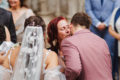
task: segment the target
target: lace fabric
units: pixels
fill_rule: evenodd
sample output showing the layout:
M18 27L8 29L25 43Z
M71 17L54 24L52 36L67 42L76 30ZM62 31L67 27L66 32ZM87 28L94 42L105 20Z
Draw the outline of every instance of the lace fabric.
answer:
M22 43L19 55L18 54L18 58L15 64L15 66L12 77L11 76L11 80L40 80L41 76L40 77L42 68L42 62L43 52L44 42L42 28L40 27L27 27L25 31L25 32Z
M9 52L7 51L10 50L10 47L11 49L14 45L15 44L9 41L8 43L8 41L4 41L0 46L0 52L5 52L4 56L8 55L5 53Z

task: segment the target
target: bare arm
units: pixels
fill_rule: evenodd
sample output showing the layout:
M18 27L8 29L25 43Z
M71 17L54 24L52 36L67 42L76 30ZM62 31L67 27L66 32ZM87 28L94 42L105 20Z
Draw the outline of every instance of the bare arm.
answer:
M58 57L56 53L51 51L47 57L46 62L45 62L47 65L46 69L51 69L56 67L57 65L58 67Z
M120 34L118 34L114 29L113 31L111 24L109 27L109 32L112 36L118 40L120 40Z

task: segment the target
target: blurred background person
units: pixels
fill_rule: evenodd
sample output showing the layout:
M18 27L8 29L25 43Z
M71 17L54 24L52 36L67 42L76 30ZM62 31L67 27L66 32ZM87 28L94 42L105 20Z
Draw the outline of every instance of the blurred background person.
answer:
M12 14L10 11L8 11L2 8L0 8L0 25L3 25L7 27L10 33L10 37L12 42L16 43L17 40L16 40L16 32L15 32L15 26L14 25ZM0 5L2 1L4 2L4 0L2 0L0 1ZM6 0L5 1L6 1Z
M114 58L115 64L118 64L113 66L114 68L113 69L115 70L113 70L117 75L117 79L119 79L118 75L119 77L119 69L118 71L119 67L118 69L119 61L118 57L119 59L118 54L120 57L120 8L118 7L119 8L115 8L112 14L111 19L109 25L109 31L111 35L115 38L115 42L113 43L115 43L114 48L115 46L115 57ZM115 74L114 73L114 75L115 75Z
M24 4L24 0L8 0L9 4L9 8L10 6L9 11L11 11L13 15L13 19L15 24L16 33L17 37L17 41L20 42L22 41L23 34L24 26L25 19L29 17L30 16L31 16L35 15L32 10L27 8Z
M114 68L112 74L113 72L113 79L115 78L115 74L114 69L117 69L114 67L113 66L117 65L115 66L119 65L115 63L117 62L114 61L115 55L115 49L114 44L115 38L110 35L108 31L109 23L111 15L115 7L119 6L119 0L85 0L85 9L86 13L90 16L92 20L92 24L90 28L91 31L105 40L107 43L108 44L112 59L112 64L112 68Z

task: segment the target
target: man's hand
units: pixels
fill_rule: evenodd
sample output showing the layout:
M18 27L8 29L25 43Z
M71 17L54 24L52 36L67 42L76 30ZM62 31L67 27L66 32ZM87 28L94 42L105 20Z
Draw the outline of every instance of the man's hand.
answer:
M99 24L97 28L101 31L105 29L106 27L104 23L101 23L100 26Z

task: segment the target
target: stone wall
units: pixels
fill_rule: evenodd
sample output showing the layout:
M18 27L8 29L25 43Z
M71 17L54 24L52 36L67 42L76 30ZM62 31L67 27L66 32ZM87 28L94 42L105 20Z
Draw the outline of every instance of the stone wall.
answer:
M25 0L25 3L29 8L33 9L33 10L37 15L49 18L50 16L50 18L53 17L51 18L58 16L63 16L69 19L71 19L71 18L73 15L74 14L77 12L84 11L84 0Z

